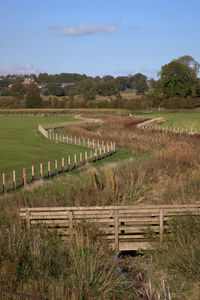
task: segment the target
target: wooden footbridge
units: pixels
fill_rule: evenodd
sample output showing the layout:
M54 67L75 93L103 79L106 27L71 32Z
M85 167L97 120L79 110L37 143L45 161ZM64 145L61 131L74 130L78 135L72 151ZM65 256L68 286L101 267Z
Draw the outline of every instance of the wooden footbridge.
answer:
M78 223L84 222L95 223L98 227L101 236L109 241L111 245L116 252L121 251L145 249L149 249L151 244L147 241L146 232L149 231L153 232L162 240L164 232L169 232L169 220L174 217L179 217L187 215L200 215L200 204L195 205L162 205L132 206L102 206L80 207L48 207L26 208L21 208L19 214L26 224L28 228L34 227L41 224L52 230L53 229L57 230L61 236L69 236Z

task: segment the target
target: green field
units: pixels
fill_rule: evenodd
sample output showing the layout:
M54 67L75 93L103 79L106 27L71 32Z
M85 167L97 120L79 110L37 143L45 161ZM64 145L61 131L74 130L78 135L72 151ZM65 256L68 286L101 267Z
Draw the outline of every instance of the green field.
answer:
M39 133L37 128L39 124L65 122L74 120L73 117L23 117L14 117L0 117L0 137L1 141L0 146L0 173L4 172L8 172L14 169L25 167L31 167L31 165L37 165L41 162L45 163L49 160L60 159L62 156L67 158L67 156L76 153L78 153L84 150L84 148L76 146L59 143L57 145L55 142L47 140Z
M200 131L200 112L196 112L192 111L188 112L168 112L148 113L142 113L136 114L137 116L141 117L145 117L154 118L161 117L166 121L163 123L161 123L165 126L170 128L175 126L176 127L187 129L191 129Z

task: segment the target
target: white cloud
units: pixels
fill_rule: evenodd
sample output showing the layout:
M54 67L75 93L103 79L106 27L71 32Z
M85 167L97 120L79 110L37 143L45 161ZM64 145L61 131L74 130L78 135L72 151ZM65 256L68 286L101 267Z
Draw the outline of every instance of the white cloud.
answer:
M106 25L99 25L95 26L83 24L79 25L69 26L64 28L56 26L49 26L49 28L51 31L55 31L59 33L62 36L80 36L91 35L99 33L114 33L118 31L118 28L120 24L119 22L111 22Z
M28 74L37 73L39 72L38 68L29 64L28 64L24 66L20 65L15 65L7 67L0 67L0 73L1 75L16 74Z

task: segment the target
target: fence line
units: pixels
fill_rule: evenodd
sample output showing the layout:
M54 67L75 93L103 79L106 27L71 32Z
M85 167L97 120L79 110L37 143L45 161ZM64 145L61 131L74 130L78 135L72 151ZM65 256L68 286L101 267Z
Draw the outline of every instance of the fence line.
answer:
M160 132L173 133L193 135L199 135L199 131L197 129L195 130L191 128L190 129L186 128L174 127L170 127L158 125L145 125L140 124L141 126L137 128L144 129L148 129L155 130Z
M25 168L18 170L13 170L12 174L2 173L2 192L3 193L16 190L16 189L26 185L32 183L36 180L49 178L63 172L67 172L75 169L80 167L85 164L100 160L115 153L116 151L116 144L112 142L97 141L93 139L92 140L81 137L62 135L54 132L48 131L44 128L56 128L64 126L69 123L59 123L55 124L39 125L38 129L45 138L61 143L71 144L85 147L90 149L89 154L86 148L85 153L74 153L74 155L66 158L63 157L54 161L49 161L45 163L40 163L38 169L33 165L29 168Z
M24 285L23 280L20 280L20 291L17 291L17 290L14 285L14 281L12 280L11 280L9 285L9 289L4 289L3 286L1 278L0 279L0 300L4 300L4 295L8 295L11 297L8 299L13 299L13 296L17 296L17 299L43 300L57 300L61 299L70 300L70 299L81 300L77 287L74 287L70 289L68 285L63 286L63 292L61 298L60 297L57 292L57 286L55 285L51 287L51 293L52 297L51 298L47 298L45 294L45 282L42 280L40 283L40 291L37 291L37 294L41 294L38 297L35 292L35 283L36 282L32 281L32 286L30 294L24 293ZM94 295L91 288L89 287L87 288L88 292L86 296L88 300L90 300L93 298L103 300L104 298L104 292L102 288L99 292L98 295ZM124 300L128 300L130 295L131 299L132 299L133 294L124 293ZM110 292L110 297L114 300L116 300L116 296L117 296L115 291ZM140 297L137 298L140 299Z
M39 124L38 129L45 138L61 143L71 144L79 146L81 146L89 148L97 148L99 149L105 147L103 146L110 147L111 151L115 152L116 148L116 143L114 142L103 141L86 138L73 136L69 135L60 134L46 130L47 129L61 128L68 124L69 123L58 123L56 124L52 124L40 125Z
M88 163L91 163L96 161L101 160L115 153L115 152L109 145L102 148L95 148L90 150L90 152L87 151L72 155L68 155L67 157L61 157L60 159L56 159L51 161L47 161L46 163L40 163L36 168L33 164L30 168L24 168L16 170L7 174L5 173L2 174L2 193L13 191L21 187L34 182L34 181L42 179L48 179L57 175L64 172L68 172L80 167Z

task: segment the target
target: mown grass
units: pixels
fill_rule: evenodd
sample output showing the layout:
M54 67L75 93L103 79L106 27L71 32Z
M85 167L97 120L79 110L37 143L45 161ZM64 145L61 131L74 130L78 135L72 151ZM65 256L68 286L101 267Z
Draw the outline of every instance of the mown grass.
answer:
M17 169L25 167L31 167L31 165L39 166L40 163L45 163L49 160L61 159L62 156L67 158L68 155L73 155L74 153L78 153L85 150L85 148L76 146L59 143L56 144L55 142L47 140L38 132L38 124L53 123L57 122L77 121L71 117L41 117L31 116L27 117L23 116L20 117L14 116L10 117L0 117L0 137L1 141L0 146L0 173L12 171L13 169Z
M171 128L175 127L182 128L191 130L196 130L200 131L200 112L190 111L187 111L183 112L167 112L147 113L141 113L135 114L140 117L145 117L154 118L161 117L166 121L161 123L163 124L161 125Z

